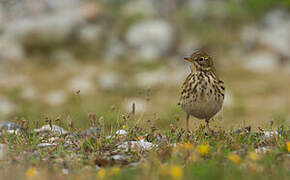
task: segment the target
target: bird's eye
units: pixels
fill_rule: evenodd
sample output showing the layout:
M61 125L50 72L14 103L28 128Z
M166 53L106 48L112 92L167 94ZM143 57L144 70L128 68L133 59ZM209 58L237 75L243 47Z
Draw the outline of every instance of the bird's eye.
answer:
M198 60L199 62L200 60L200 62L204 60L204 57L200 57Z

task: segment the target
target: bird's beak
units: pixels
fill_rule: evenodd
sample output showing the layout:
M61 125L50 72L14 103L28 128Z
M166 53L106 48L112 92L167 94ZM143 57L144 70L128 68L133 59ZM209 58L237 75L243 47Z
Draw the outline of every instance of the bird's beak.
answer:
M190 57L188 56L187 56L183 58L185 59L183 60L190 61Z

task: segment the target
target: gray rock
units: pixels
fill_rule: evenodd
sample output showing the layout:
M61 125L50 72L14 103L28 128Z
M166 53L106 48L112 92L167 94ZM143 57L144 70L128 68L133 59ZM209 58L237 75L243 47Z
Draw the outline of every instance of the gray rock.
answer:
M25 18L13 21L8 24L4 31L5 36L11 39L16 39L22 43L37 44L46 44L53 43L49 45L55 44L59 44L67 42L72 32L73 28L77 26L81 22L81 18L80 14L74 13L64 12L64 14L56 14L44 16L40 16L33 18Z
M290 13L278 9L272 11L268 13L260 24L250 26L246 26L241 33L242 39L247 50L251 50L251 47L259 45L271 52L290 58L290 53L289 49L290 45Z
M13 133L17 134L23 132L23 129L21 128L22 127L12 122L0 122L0 131L10 133L8 134L13 134Z
M290 57L290 53L289 49L290 45L290 13L279 10L275 10L267 14L264 20L265 24L266 22L266 27L264 27L260 33L260 39L259 37L260 42L270 47L275 51L285 56Z
M41 143L36 146L41 147L48 147L55 146L58 144L54 143Z
M29 50L33 47L36 50L42 50L42 47L51 47L52 49L60 45L65 46L68 41L70 40L78 26L86 21L86 18L79 0L65 0L53 1L45 0L43 1L33 1L29 2L21 1L16 1L7 6L4 12L6 19L5 26L2 26L1 35L0 46L4 44L4 46L8 51L2 52L3 58L15 59L16 56L19 60L24 54L23 49ZM5 43L1 42L3 38L12 43ZM29 47L28 49L22 47Z
M123 155L116 154L116 155L111 156L111 159L116 160L123 160L128 159Z
M278 132L276 131L264 131L262 135L262 137L266 138L267 139L271 138L275 136L278 136Z
M52 125L52 127L49 126L51 125L46 125L42 126L42 127L38 129L34 129L34 132L39 133L52 132L58 134L65 135L63 134L68 134L68 131L67 131L60 127L56 125Z
M125 149L123 150L128 151L130 149L134 150L134 148L138 148L144 150L149 150L153 148L153 147L157 147L157 145L155 145L149 142L147 142L143 140L139 141L131 141L125 142L119 145L118 148L119 149Z
M247 56L245 56L243 61L245 68L246 68L253 71L262 72L271 72L278 69L279 65L278 58L274 53L271 53L266 51L264 52L259 52L253 53Z
M135 49L135 59L139 60L140 59L147 60L151 60L155 58L159 58L160 57L168 52L170 48L173 41L173 36L174 36L172 27L169 23L163 20L147 20L142 22L141 22L134 25L130 28L129 29L126 35L126 39L129 45Z
M116 133L116 135L127 135L129 133L125 130L121 129L122 130L117 130Z
M268 146L264 146L266 147L259 147L255 149L255 152L259 154L264 154L270 151L272 149Z

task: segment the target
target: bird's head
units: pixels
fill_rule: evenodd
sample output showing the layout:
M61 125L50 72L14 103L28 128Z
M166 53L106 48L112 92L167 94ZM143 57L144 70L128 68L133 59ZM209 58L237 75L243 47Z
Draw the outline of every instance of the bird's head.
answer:
M202 71L214 71L214 67L212 57L207 54L206 52L200 51L195 51L191 56L185 57L183 58L187 61L190 62L190 67L193 72Z

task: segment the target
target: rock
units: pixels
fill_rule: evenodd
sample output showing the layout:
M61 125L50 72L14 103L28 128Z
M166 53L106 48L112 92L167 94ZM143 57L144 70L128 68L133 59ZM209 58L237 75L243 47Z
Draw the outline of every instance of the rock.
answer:
M111 156L111 159L114 160L123 160L128 159L123 155L116 154L116 155Z
M54 143L41 143L36 146L41 147L48 147L55 146L58 144Z
M5 160L7 152L8 146L5 144L0 144L0 161Z
M79 0L73 0L69 1L65 0L53 1L46 0L42 1L20 2L19 1L12 3L6 7L7 10L3 12L8 20L2 28L1 33L2 37L13 43L12 45L5 43L8 51L2 53L7 57L11 58L18 57L16 58L24 56L23 49L27 50L25 54L29 56L30 50L36 51L42 53L52 53L47 50L54 52L54 49L59 49L60 46L67 47L67 45L72 39L78 29L78 27L85 23L87 18L82 8L82 2Z
M270 151L272 149L270 147L266 146L264 147L259 147L255 149L255 152L259 154L266 153Z
M253 46L259 45L262 47L267 49L268 51L284 57L290 58L290 53L289 49L290 45L290 13L277 9L279 10L274 10L268 13L263 20L261 24L250 26L246 26L241 33L242 39L245 45L246 50L251 50Z
M50 92L45 96L45 99L44 99L46 103L52 106L60 105L66 102L68 97L67 98L67 93L65 91L61 90L58 90Z
M161 20L148 20L146 21L140 22L130 27L126 35L126 39L129 45L135 49L134 59L139 60L152 60L158 58L159 58L167 53L171 47L173 40L173 36L174 36L172 27L171 26L168 22Z
M264 131L262 135L262 137L266 138L268 138L266 139L271 138L278 135L278 132L276 131Z
M260 33L260 39L259 37L260 42L272 48L278 53L279 53L290 58L290 54L289 50L290 44L290 14L289 12L285 12L281 10L277 9L270 12L266 15L264 21L267 27L263 27L262 31L258 32Z
M278 57L276 56L272 53L265 51L266 52L261 52L253 53L243 58L244 59L243 61L245 68L246 68L253 71L268 73L266 72L271 72L278 69L279 66Z
M133 150L136 148L138 148L144 150L149 150L153 148L153 147L157 147L157 145L155 145L149 142L147 142L143 140L139 141L131 141L125 142L119 145L118 148L119 149L125 149L123 150L128 151L129 149L129 148Z
M68 41L68 40L71 35L73 29L81 22L81 18L79 13L73 12L75 13L68 12L64 12L60 14L55 14L38 16L33 18L24 18L10 22L7 26L4 31L4 36L10 39L14 39L20 42L25 45L25 44L29 43L29 45L41 45L41 46L45 45L52 46L56 44L62 44Z
M56 125L52 125L52 127L49 126L51 125L46 125L42 126L42 127L38 129L34 129L34 132L39 133L52 132L54 133L63 135L68 134L68 131L67 131L60 127Z
M120 129L122 130L117 130L116 133L116 135L127 135L128 134L126 130Z
M6 132L10 134L15 134L13 133L17 134L23 132L23 129L21 128L22 127L12 122L0 122L0 131L2 132Z

